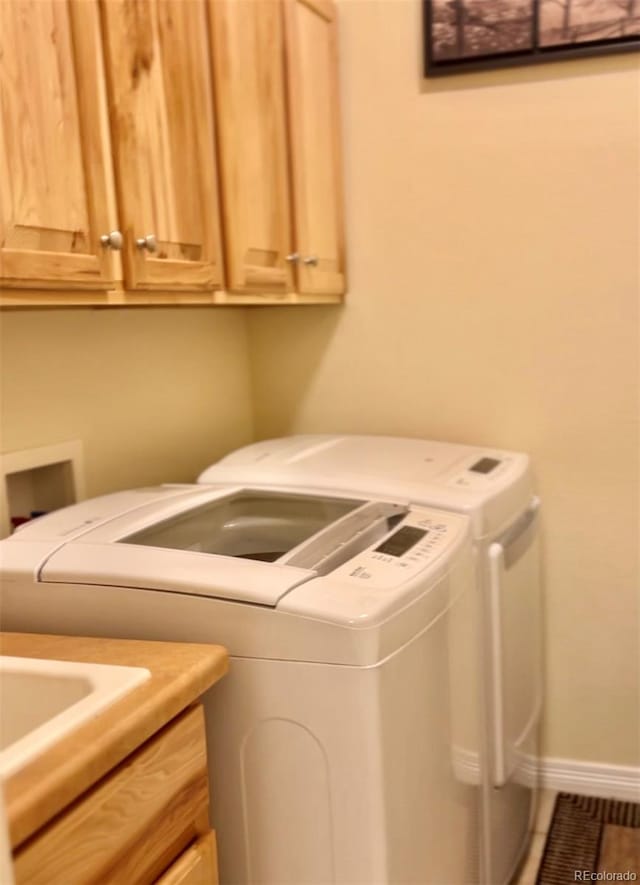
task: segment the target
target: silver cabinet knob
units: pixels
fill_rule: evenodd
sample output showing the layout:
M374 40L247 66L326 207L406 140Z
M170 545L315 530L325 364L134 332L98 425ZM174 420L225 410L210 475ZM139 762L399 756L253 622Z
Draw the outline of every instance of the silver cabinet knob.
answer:
M103 246L117 251L121 250L123 245L123 236L121 232L117 230L114 230L107 234L101 234L100 241Z
M285 259L287 262L294 263L298 263L300 259L300 256L298 252L294 252L289 254L288 254Z
M303 264L309 266L317 266L318 262L317 256L312 255L310 256L305 256L303 259Z
M158 247L156 237L152 234L147 235L147 236L136 239L136 245L139 249L148 251L150 253L156 252Z

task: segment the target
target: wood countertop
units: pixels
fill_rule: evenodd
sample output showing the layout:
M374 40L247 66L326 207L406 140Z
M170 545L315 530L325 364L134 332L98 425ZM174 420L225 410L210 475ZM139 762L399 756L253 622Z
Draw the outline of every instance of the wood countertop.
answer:
M8 778L3 785L11 843L14 849L89 788L199 697L227 672L227 651L222 646L171 642L124 640L16 633L0 633L0 654L12 656L143 667L151 671L151 678L39 755L33 762Z

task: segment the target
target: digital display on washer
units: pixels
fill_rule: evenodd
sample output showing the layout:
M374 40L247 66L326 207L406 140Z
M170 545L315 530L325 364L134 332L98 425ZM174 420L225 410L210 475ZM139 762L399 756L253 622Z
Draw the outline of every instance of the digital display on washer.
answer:
M483 457L469 468L471 471L483 474L487 474L497 467L502 462L498 459L487 457Z
M428 534L427 530L423 530L412 526L404 526L388 538L374 550L378 552L398 557L403 555Z

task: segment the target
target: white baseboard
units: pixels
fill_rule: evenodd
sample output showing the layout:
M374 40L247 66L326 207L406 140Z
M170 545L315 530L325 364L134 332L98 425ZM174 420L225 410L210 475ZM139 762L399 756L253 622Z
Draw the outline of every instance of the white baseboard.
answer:
M542 757L540 761L540 784L543 789L547 789L628 801L640 802L640 767L613 765L558 758Z

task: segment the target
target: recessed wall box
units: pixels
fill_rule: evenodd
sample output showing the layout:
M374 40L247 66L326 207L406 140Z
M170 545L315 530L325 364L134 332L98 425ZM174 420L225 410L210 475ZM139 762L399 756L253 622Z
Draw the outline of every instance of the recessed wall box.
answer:
M1 491L0 496L0 536L7 537L19 523L42 514L74 503L85 498L83 451L82 441L71 441L53 445L8 453L0 456Z

